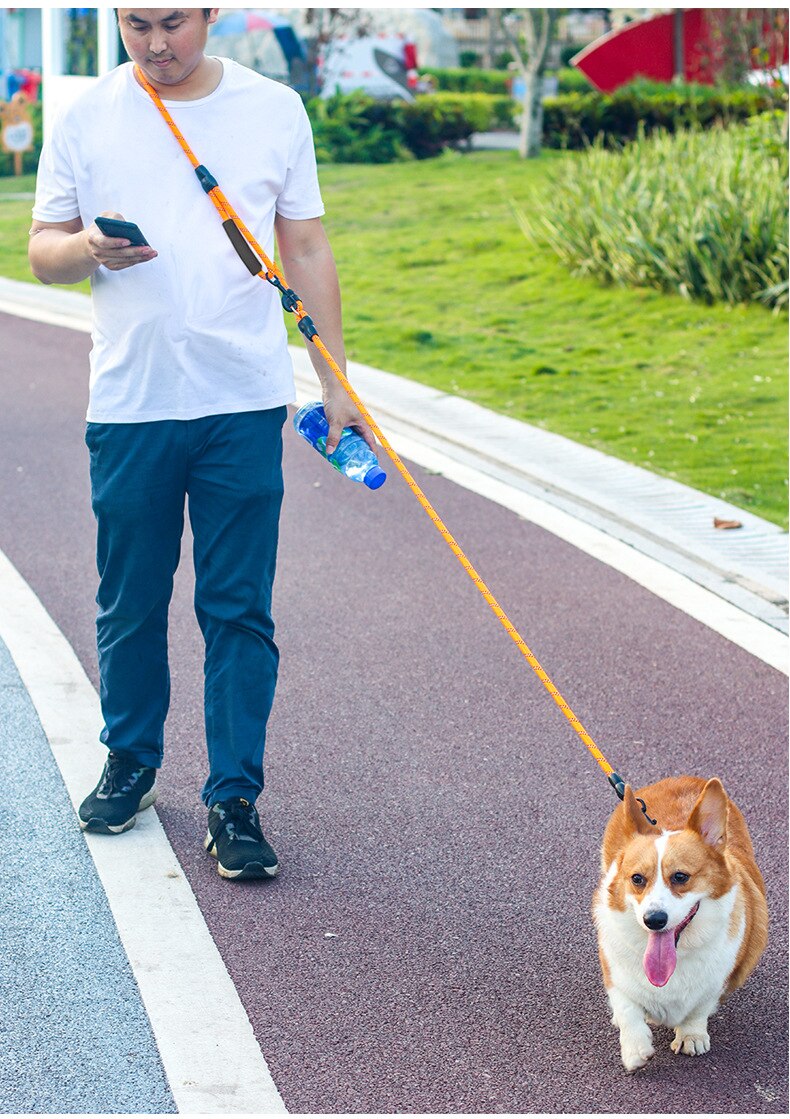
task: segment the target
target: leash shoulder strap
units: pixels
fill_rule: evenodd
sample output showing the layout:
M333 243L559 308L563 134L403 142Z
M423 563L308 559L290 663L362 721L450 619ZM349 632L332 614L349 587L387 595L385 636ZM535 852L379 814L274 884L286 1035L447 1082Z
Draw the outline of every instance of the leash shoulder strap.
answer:
M192 166L203 189L218 211L224 228L235 250L250 273L267 281L278 289L284 309L295 316L299 329L308 341L312 342L341 384L418 501L465 570L492 611L610 782L620 799L624 797L625 783L614 770L552 681L518 631L447 528L420 487L385 436L322 341L311 318L277 266L269 258L230 204L213 175L198 160L157 92L139 68L135 67L136 78L148 94Z

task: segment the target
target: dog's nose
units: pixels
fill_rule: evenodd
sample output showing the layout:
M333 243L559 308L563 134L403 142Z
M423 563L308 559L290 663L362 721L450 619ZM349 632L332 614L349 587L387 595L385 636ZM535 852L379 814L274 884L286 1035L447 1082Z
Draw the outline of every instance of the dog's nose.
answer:
M668 920L668 916L666 912L662 911L653 911L644 916L644 925L651 931L659 931L665 928Z

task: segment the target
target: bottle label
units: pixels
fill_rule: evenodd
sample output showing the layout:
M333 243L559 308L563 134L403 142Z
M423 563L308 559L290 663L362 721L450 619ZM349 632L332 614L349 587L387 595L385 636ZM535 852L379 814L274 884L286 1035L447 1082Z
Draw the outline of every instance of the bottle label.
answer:
M326 441L327 437L322 435L317 438L315 446L326 459L327 462L336 470L342 474L342 469L333 456L328 456L326 450Z

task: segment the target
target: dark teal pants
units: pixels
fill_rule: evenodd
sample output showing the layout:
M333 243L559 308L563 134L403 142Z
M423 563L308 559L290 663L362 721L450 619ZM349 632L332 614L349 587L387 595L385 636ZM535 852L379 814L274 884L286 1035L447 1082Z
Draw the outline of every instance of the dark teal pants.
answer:
M123 424L87 424L86 442L89 449L93 509L97 522L97 562L99 573L97 632L101 703L105 726L100 737L110 750L134 756L146 765L160 767L164 749L164 726L170 698L167 633L168 613L187 506L194 540L195 611L205 642L204 704L209 773L201 794L206 805L238 795L254 802L263 787L263 760L267 723L274 696L278 665L271 608L282 494L282 428L288 409L284 408L207 417L194 420Z

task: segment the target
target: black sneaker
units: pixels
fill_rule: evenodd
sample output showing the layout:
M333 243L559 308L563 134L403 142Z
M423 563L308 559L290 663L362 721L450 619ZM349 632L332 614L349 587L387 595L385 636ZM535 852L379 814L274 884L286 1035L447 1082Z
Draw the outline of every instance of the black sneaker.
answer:
M275 877L279 870L276 854L263 835L257 811L253 805L243 798L232 798L215 804L209 809L208 830L204 845L207 852L217 858L219 874L227 879Z
M153 804L157 796L155 787L156 769L144 765L129 755L110 752L97 787L85 798L79 809L78 815L82 829L106 833L121 833L132 828L136 821L136 813Z

